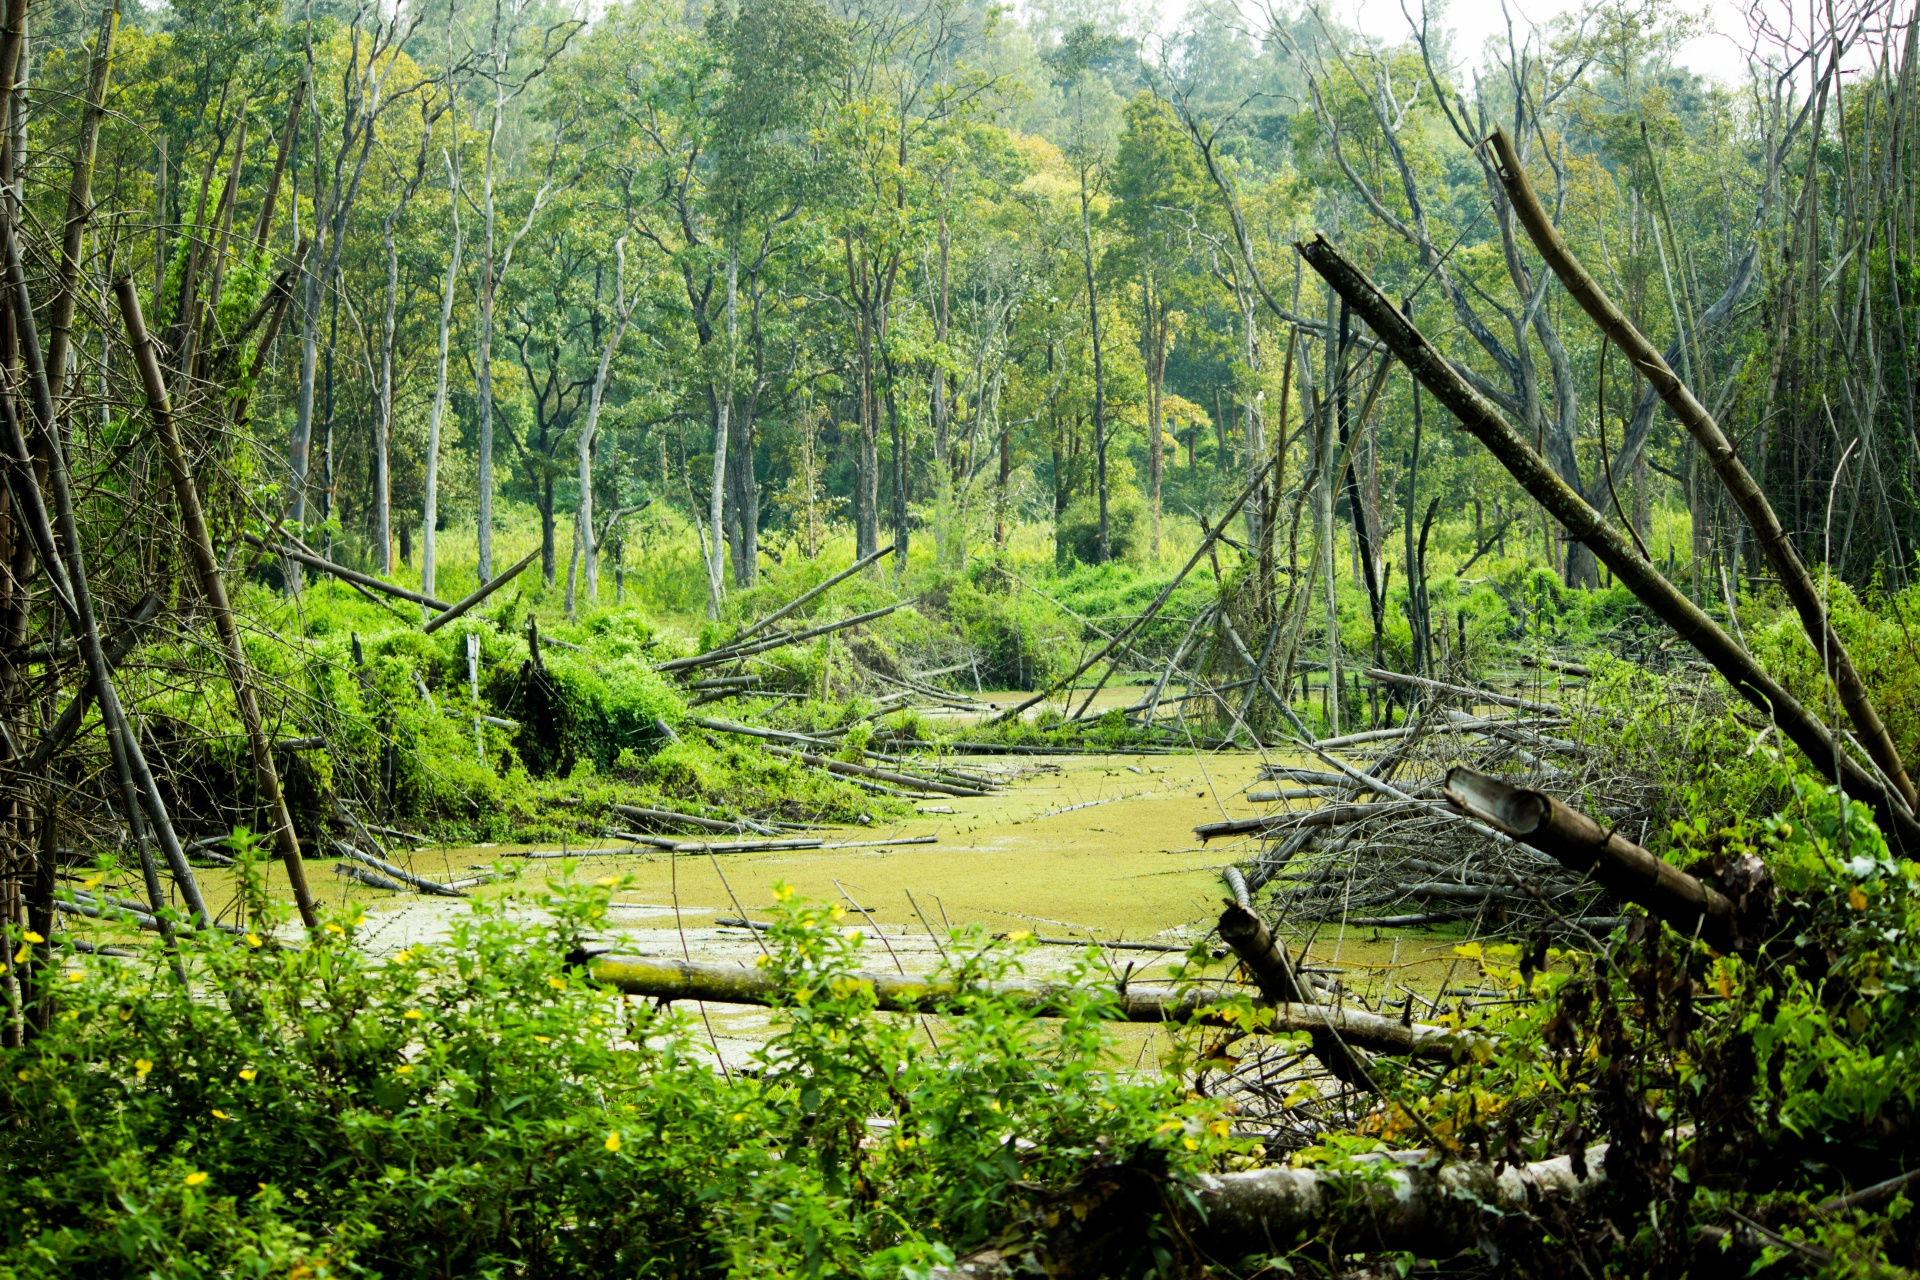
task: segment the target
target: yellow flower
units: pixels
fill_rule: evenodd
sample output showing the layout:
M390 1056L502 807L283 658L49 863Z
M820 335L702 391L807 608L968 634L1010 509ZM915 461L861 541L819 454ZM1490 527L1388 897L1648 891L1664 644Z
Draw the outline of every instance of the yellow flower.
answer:
M21 1069L16 1072L17 1079L22 1082L26 1082L30 1080L31 1076L31 1072L25 1069Z
M258 948L263 945L263 941L257 934L251 933L245 934L245 940L250 947L254 948Z
M401 1075L410 1074L414 1069L412 1065L408 1064L404 1064L396 1068L396 1073Z
M618 883L617 877L611 876L605 876L598 879L594 882L597 887L610 887Z
M1851 909L1857 912L1864 911L1868 904L1868 899L1865 893L1856 886L1849 891L1848 900Z
M773 886L773 894L777 902L785 902L793 896L794 892L793 888L783 882Z
M76 971L71 972L67 975L69 983L78 983L84 980L84 971Z
M566 981L562 978L558 976L551 976L547 979L548 985L558 990L565 990L567 985Z
M325 931L334 935L339 936L343 935L343 930L336 924L330 922L325 925Z
M1188 1137L1183 1140L1183 1145L1187 1151L1198 1151L1198 1142L1193 1137Z
M621 1136L619 1130L609 1132L603 1145L608 1152L617 1152L621 1147Z
M150 1073L154 1065L151 1061L144 1058L139 1058L134 1064L137 1077L143 1078Z
M44 943L46 941L45 937L35 931L29 930L22 935L24 939L27 943L36 944Z
M537 1043L543 1044L547 1044L551 1042L549 1037L536 1035L532 1037Z
M413 958L410 950L402 950L393 957L395 963L404 965L410 962Z
M209 1175L204 1172L197 1171L188 1175L185 1179L185 1185L192 1187L200 1186L208 1180Z
M253 1081L257 1076L257 1071L250 1068L240 1070L238 1074L240 1079L249 1082Z
M17 964L23 963L27 961L31 954L31 946L23 943L13 957L12 963Z
M223 1111L217 1108L212 1110L211 1114L215 1117L222 1120L230 1120L232 1117Z
M1023 941L1032 936L1029 930L1022 929L1013 931L1007 935L1009 941Z
M418 1009L408 1009L402 1014L403 1018L410 1020L419 1020L425 1015Z
M96 873L83 881L83 887L90 890L95 888L103 881L105 877L104 873Z

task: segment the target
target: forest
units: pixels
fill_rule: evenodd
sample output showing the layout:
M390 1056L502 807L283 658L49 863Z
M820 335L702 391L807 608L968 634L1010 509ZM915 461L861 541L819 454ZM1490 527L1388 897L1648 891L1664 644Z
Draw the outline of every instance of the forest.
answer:
M873 1280L1248 1276L1912 1276L1920 1266L1920 651L1920 8L1905 0L1691 7L1683 0L1579 0L1495 25L1423 0L1376 13L1270 0L606 0L0 0L0 1277L858 1276ZM1736 50L1737 75L1696 69L1702 40Z

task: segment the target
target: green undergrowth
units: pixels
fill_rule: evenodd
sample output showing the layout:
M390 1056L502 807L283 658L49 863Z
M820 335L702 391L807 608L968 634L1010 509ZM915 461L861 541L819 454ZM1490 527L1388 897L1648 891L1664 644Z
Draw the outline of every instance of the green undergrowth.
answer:
M1212 1104L1186 1101L1173 1081L1113 1074L1104 1027L1111 999L1093 988L1045 1023L985 987L1019 971L1020 949L962 930L946 946L946 976L970 993L930 1047L918 1021L875 1014L873 987L849 977L866 959L860 936L837 928L842 909L783 900L772 912L764 966L793 997L750 1062L718 1070L697 1016L601 988L565 960L605 917L612 878L588 886L563 877L472 908L444 945L418 945L380 963L353 945L359 921L350 908L299 951L234 941L183 948L194 987L182 988L166 965L68 955L50 1031L0 1059L0 1276L612 1276L617 1275L914 1276L993 1236L1034 1197L1111 1151L1157 1151L1175 1172L1213 1164L1232 1146Z

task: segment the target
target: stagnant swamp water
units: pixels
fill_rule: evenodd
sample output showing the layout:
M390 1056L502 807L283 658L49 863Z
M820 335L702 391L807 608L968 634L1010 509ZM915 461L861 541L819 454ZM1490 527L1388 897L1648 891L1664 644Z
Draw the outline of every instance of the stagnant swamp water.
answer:
M1031 977L1053 975L1076 961L1088 941L1163 944L1171 950L1110 949L1102 960L1134 985L1163 980L1191 942L1206 935L1222 904L1220 869L1249 853L1235 841L1202 846L1192 831L1200 823L1270 811L1246 799L1262 759L1249 751L1185 755L1068 755L984 761L1010 781L989 797L923 800L911 821L801 832L837 845L933 836L934 843L731 853L671 853L609 841L566 848L496 845L391 850L389 859L423 877L447 882L501 868L504 879L469 891L477 899L543 885L577 859L573 874L591 880L610 875L625 877L599 942L620 952L750 965L760 950L752 930L715 923L726 918L763 919L780 883L802 896L846 907L845 927L862 932L866 969L924 971L938 963L935 935L976 922L992 933L1025 932L1044 941L1024 962ZM1326 925L1308 944L1308 960L1357 992L1436 992L1459 965L1457 931L1346 929ZM308 862L310 880L325 900L362 906L361 944L377 955L444 938L467 903L457 899L385 892L331 874L317 858ZM723 1056L736 1059L752 1051L768 1021L765 1010L707 1007ZM232 872L212 870L200 873L210 907L232 911L238 893ZM76 937L122 942L126 927L68 916ZM1149 1054L1159 1032L1143 1027L1121 1029L1122 1045ZM267 863L268 889L284 894L284 874ZM138 897L135 874L117 896Z

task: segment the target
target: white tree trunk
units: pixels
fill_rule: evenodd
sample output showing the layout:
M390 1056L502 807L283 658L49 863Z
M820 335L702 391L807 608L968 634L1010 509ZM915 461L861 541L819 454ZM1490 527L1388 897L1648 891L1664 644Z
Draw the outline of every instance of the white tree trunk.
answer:
M423 519L421 592L429 596L435 595L436 553L435 531L437 520L437 485L441 429L447 400L450 333L455 291L463 246L462 228L458 213L460 183L457 159L449 154L447 158L453 237L449 266L443 289L438 337L437 380L429 421Z
M729 245L726 303L727 366L728 376L716 392L717 407L708 526L712 532L708 563L709 592L708 617L718 619L724 595L724 504L730 407L733 392L732 379L737 323L738 238Z

